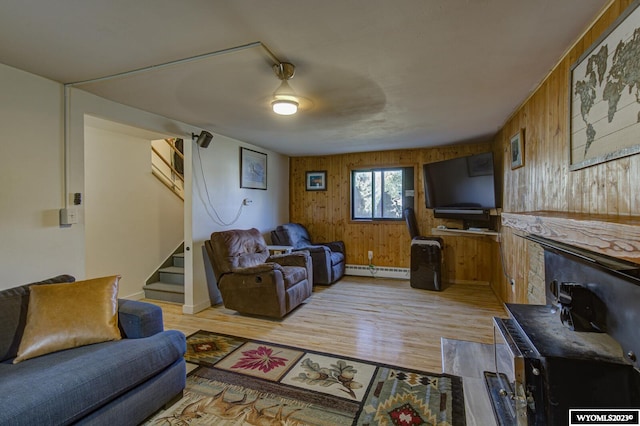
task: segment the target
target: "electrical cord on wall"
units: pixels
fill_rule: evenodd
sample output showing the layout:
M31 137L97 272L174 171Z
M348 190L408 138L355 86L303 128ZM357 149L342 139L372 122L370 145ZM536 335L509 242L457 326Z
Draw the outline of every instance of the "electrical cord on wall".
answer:
M504 257L502 243L501 238L498 242L500 257L501 264L503 272L503 275L507 278L508 282L512 285L515 284L513 280L507 272L506 267L504 260Z
M378 271L378 268L374 265L372 261L373 257L373 253L369 251L368 256L368 261L369 261L368 265L368 269L371 274L372 277L375 278Z
M368 269L370 273L373 278L376 278L376 274L378 273L378 268L374 265L370 263L368 266Z
M205 178L200 152L200 146L196 143L196 154L198 161L201 176L206 196L206 201L202 194L202 189L195 178L196 174L194 172L194 183L198 189L198 193L204 205L208 215L212 220L215 223L220 226L227 227L232 225L237 222L241 215L244 204L241 202L240 206L235 216L231 222L225 222L220 216L213 205Z

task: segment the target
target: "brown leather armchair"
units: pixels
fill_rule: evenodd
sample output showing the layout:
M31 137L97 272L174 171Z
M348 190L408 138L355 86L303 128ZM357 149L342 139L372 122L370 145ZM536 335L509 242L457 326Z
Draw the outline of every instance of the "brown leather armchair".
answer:
M231 230L212 233L210 240L204 242L225 307L242 313L281 318L309 297L312 293L313 283L312 261L308 252L299 252L283 255L270 256L264 238L256 228L246 230Z

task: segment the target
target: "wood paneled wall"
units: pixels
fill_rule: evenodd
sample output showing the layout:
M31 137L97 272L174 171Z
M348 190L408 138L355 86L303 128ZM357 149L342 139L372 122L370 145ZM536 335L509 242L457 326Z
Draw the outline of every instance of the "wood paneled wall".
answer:
M633 1L619 0L612 4L576 44L529 99L519 108L494 139L494 150L509 153L509 139L520 129L525 129L524 167L511 171L508 154L503 156L503 212L549 211L629 216L640 216L640 155L623 158L576 171L569 171L568 111L569 83L570 67ZM503 250L505 257L507 274L516 280L515 292L506 279L500 272L493 279L494 290L506 302L526 303L527 273L529 266L529 256L525 242L512 231L503 227L502 232Z
M492 150L492 143L480 143L428 149L403 150L359 153L319 157L301 157L291 158L290 171L290 221L305 224L315 241L343 240L346 246L347 264L368 265L367 251L372 250L374 254L373 263L377 266L410 267L410 238L405 222L355 222L350 220L350 170L374 166L380 167L393 166L415 166L415 209L420 231L424 235L430 234L432 228L448 222L433 218L433 212L425 208L424 189L422 181L422 164ZM445 263L449 280L458 281L476 281L489 282L493 275L497 257L497 244L488 237L465 237L445 236ZM327 170L327 191L305 191L305 172ZM460 221L449 224L460 226Z

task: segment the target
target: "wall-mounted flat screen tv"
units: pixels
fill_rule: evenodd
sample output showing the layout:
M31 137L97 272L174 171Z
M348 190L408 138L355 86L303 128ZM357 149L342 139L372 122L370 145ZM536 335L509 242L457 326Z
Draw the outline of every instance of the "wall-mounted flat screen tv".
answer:
M467 220L489 220L489 210L499 207L497 203L494 172L493 152L487 152L480 154L424 164L423 171L426 207L434 210L434 216L442 218L453 218Z

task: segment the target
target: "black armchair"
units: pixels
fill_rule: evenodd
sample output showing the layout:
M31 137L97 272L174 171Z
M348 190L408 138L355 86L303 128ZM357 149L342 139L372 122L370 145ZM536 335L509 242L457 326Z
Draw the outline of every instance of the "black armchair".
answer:
M338 241L323 243L313 243L306 228L303 225L295 223L288 223L277 227L271 234L272 244L281 245L293 246L295 250L308 250L312 258L313 274L313 280L314 284L322 284L326 285L334 283L344 275L345 269L345 247L344 242Z

